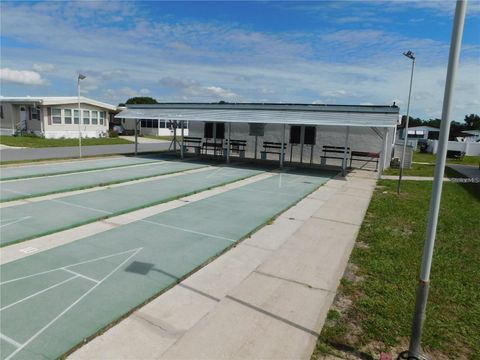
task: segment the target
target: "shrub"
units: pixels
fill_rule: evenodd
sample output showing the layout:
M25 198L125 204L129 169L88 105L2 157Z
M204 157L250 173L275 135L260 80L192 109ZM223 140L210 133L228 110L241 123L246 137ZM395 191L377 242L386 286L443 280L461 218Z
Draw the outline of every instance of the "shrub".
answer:
M118 136L118 132L112 129L113 130L109 130L109 134L108 132L110 138L118 138L119 134Z

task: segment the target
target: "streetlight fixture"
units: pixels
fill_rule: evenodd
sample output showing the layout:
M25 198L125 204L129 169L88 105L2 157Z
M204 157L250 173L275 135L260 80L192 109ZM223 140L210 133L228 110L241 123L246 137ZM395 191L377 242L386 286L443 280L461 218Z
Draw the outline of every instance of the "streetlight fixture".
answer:
M77 89L78 109L78 122L79 142L79 156L81 159L82 155L82 145L81 141L82 137L81 130L81 118L82 120L81 112L80 93L80 81L85 79L86 77L85 75L81 74L78 75L77 84Z
M410 104L412 88L415 63L415 57L413 52L409 50L409 51L403 53L403 55L412 60L411 74L410 81L408 100L407 105L407 109L405 125L404 130L404 142L402 154L402 159L400 165L400 173L397 186L397 194L401 193L400 192L400 186L403 174L404 163L405 159L405 155L408 139L409 117Z

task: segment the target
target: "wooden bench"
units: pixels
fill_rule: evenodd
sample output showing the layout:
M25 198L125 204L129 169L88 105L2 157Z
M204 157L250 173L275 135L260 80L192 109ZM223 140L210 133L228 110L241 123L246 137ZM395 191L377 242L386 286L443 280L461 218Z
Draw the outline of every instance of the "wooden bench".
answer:
M246 140L239 140L231 139L229 140L230 152L232 154L238 154L240 158L244 158L245 156L245 149L247 142ZM228 148L228 144L227 142L227 146ZM226 148L225 151L226 153Z
M261 152L261 157L262 161L267 159L267 154L278 154L280 159L282 152L282 143L274 142L264 142L263 145L264 150L262 151ZM283 153L285 156L286 147L287 149L287 144L283 143Z
M322 151L323 151L323 155L321 157L323 166L325 164L324 160L329 159L338 159L343 160L345 155L345 147L331 146L323 146ZM347 146L346 153L346 158L348 159L350 155L351 149Z
M185 152L189 148L190 148L194 149L195 155L199 155L202 144L202 138L198 137L194 137L184 136L183 139L183 145Z
M203 153L206 154L208 153L208 150L213 150L214 155L221 155L223 151L223 140L219 138L220 142L217 142L217 139L206 139L206 141L204 141L202 145Z
M380 157L380 153L368 152L357 151L353 151L351 152L350 163L350 168L352 168L352 161L354 160L363 161L367 163L371 162L375 162L376 166L375 171L377 171Z

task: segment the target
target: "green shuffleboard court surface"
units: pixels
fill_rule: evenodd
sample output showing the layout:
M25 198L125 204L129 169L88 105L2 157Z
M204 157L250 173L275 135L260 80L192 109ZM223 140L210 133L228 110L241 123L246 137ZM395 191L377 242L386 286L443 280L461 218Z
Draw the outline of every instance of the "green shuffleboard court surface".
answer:
M56 359L132 310L158 294L227 249L314 190L335 174L330 172L313 171L299 174L292 172L280 174L162 213L19 260L1 266L1 359Z
M144 182L99 190L76 195L72 195L59 198L3 208L0 229L0 246L3 246L63 230L104 218L113 216L156 204L238 180L258 174L263 172L254 166L245 166L241 167L212 167L196 173L180 174L176 176L151 180Z
M157 161L162 159L162 157L150 155L152 156L146 156L130 157L126 156L122 157L114 157L105 159L71 160L62 162L48 163L33 165L10 166L0 167L0 180L6 180L22 178L36 177L50 175L78 172L93 170L112 168L123 166L137 165Z
M154 163L133 167L106 169L89 172L83 172L47 177L14 180L2 183L0 189L0 202L32 197L81 189L111 184L128 181L197 168L205 165L207 163L190 160L188 161L158 161Z

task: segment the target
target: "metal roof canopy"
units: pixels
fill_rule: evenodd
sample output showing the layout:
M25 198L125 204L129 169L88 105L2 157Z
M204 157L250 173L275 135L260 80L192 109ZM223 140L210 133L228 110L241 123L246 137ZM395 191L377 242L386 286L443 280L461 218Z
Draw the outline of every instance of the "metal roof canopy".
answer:
M345 105L301 104L289 104L271 103L267 104L257 103L162 103L149 105L127 105L127 108L115 116L116 118L135 119L160 119L165 120L237 123L254 123L300 125L320 125L366 127L396 127L399 117L399 108L395 106Z

